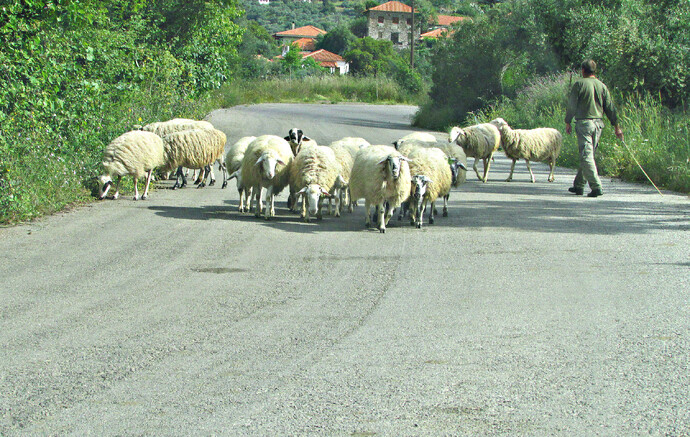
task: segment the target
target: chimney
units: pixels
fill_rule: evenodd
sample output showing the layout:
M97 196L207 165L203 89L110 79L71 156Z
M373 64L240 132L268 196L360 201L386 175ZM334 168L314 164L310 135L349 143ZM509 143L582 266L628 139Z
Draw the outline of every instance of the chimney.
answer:
M291 29L294 30L295 28L295 23L293 23L295 22L291 23Z

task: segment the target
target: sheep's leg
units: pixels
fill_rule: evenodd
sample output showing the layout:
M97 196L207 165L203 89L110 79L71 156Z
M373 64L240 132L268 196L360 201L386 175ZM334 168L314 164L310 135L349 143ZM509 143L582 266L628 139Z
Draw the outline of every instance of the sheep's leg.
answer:
M402 221L402 220L404 217L406 210L409 206L409 205L408 201L406 201L402 203L400 208L400 212L398 216L398 221Z
M334 200L335 206L335 217L340 217L343 203L341 197L341 195L344 190L342 187L340 190L339 188L337 193L332 193L332 197L330 197Z
M508 182L512 181L514 169L517 161L517 159L513 159L509 176L506 180L506 182Z
M555 163L555 159L553 159L549 162L550 168L550 172L548 180L548 182L554 182L555 178L554 175Z
M382 203L378 205L378 218L377 216L378 228L380 232L381 233L385 233L386 229L386 225L385 212L386 208L384 204L385 203Z
M206 181L208 178L209 174L212 174L212 171L211 166L207 165L200 170L200 176L199 178L201 182L199 184L197 188L202 188L206 186ZM212 185L214 184L209 184Z
M227 187L228 183L228 175L227 168L225 162L221 163L219 163L219 165L223 173L223 183L221 187L223 189L225 189Z
M138 183L138 178L135 176L133 176L133 179L135 191L134 200L139 200Z
M430 203L429 223L430 224L434 224L434 214L432 214L432 213L435 208L435 201ZM426 206L427 200L425 200L424 203L424 209ZM420 217L420 224L421 222L421 217L423 217L423 213Z
M480 181L484 182L484 180L480 174L479 174L477 166L477 162L479 158L474 158L473 168L477 176Z
M387 226L394 213L395 209L396 208L391 207L389 202L385 202L385 223Z
M275 215L274 212L274 207L273 203L274 201L273 186L269 186L267 189L266 196L266 205L265 216L264 216L266 220L270 220L271 217Z
M239 212L244 212L244 202L245 196L244 198L245 192L245 190L239 190L239 206L238 208Z
M371 223L371 206L372 206L369 200L365 199L365 227L370 227Z
M213 164L206 166L206 178L207 180L210 175L210 181L208 185L211 186L215 185L215 181L216 182L213 170Z
M492 152L489 157L484 159L484 182L487 182L488 178L489 171L493 157L494 153Z
M256 195L255 194L256 204L255 217L259 218L263 209L263 205L262 194L263 188L259 186Z
M525 159L526 163L528 169L530 174L532 184L533 183L535 183L535 178L531 169L530 162L528 159Z
M145 200L148 196L148 191L150 183L152 177L153 169L150 169L148 173L145 189L143 194L141 198L141 200Z
M117 180L115 188L115 192L113 196L113 200L118 199L119 195L119 187L121 180L121 176L118 176L118 180Z
M445 194L447 195L443 196L443 217L447 217L448 215L448 206L449 194Z
M350 188L348 186L347 191L348 206L348 210L351 214L353 212L354 208L355 205L356 207L356 202L352 200Z

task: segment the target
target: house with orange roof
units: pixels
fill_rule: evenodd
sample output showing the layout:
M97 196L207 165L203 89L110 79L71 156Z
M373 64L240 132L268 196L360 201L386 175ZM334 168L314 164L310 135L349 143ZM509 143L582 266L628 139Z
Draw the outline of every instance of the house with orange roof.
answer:
M324 30L316 27L312 25L303 26L298 28L294 28L294 23L293 28L289 30L279 32L273 35L280 43L288 45L295 41L300 39L307 38L315 40L318 36L328 33Z
M345 59L338 55L324 49L320 49L303 55L303 59L310 58L317 62L321 66L330 70L331 74L337 72L341 75L349 73L349 64Z

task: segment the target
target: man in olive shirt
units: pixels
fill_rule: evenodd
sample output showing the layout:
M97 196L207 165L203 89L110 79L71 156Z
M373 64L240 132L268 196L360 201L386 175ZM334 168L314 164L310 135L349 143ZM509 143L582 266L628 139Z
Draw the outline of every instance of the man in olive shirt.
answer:
M592 60L588 60L582 63L582 78L576 80L571 89L565 120L567 134L572 134L571 120L575 118L575 127L579 149L580 159L580 165L572 187L568 190L578 195L583 195L585 183L589 183L591 190L587 197L597 197L603 195L594 156L604 126L603 115L607 117L615 129L615 134L618 138L623 139L623 134L619 126L616 111L610 94L606 86L595 77L596 63Z

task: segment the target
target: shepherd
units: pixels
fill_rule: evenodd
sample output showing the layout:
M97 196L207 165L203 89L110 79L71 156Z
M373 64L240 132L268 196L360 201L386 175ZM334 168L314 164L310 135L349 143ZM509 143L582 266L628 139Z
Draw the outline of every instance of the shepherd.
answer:
M613 100L606 85L595 77L596 65L594 60L588 59L581 64L581 78L577 79L571 87L565 119L567 135L572 133L571 121L575 117L575 128L579 150L580 161L578 171L572 186L567 190L577 195L583 195L585 183L589 184L591 190L587 197L597 197L603 195L601 183L594 158L594 154L598 146L604 125L603 118L604 114L614 127L615 135L623 141L623 133L618 124L618 119Z

